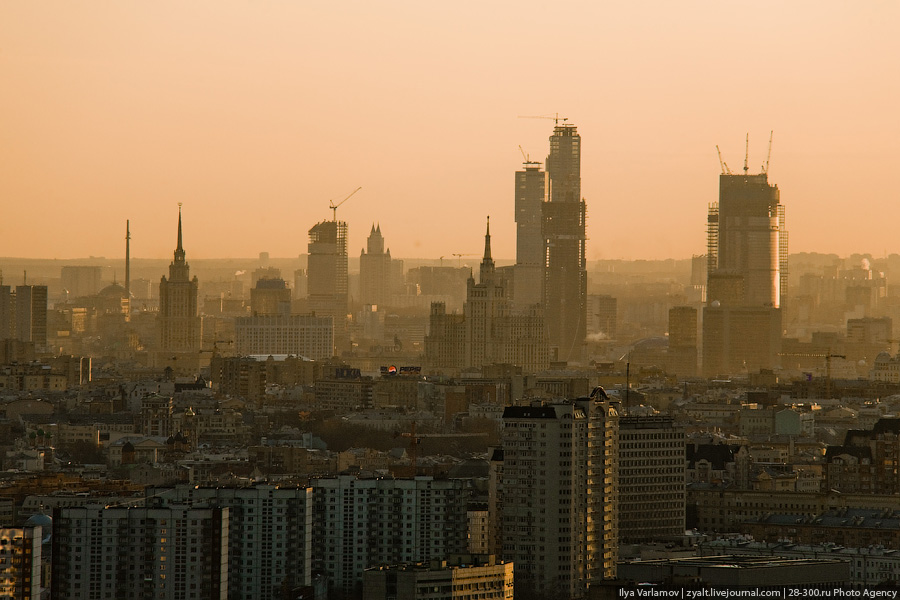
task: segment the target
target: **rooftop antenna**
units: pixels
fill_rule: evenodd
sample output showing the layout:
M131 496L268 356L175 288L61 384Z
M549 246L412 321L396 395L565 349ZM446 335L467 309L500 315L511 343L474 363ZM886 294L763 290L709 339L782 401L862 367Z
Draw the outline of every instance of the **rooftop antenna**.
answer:
M772 149L772 143L774 130L770 130L770 137L766 162L763 171L764 175L768 173Z
M743 168L745 176L748 174L749 169L748 165L749 149L749 133L747 133L745 143L745 159Z

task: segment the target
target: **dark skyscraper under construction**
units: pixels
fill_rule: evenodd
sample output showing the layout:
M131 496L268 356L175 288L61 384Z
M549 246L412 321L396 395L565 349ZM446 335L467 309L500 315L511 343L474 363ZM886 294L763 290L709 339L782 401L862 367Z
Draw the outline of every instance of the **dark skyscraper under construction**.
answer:
M542 233L544 240L544 316L548 329L550 347L555 350L558 360L577 361L581 359L586 329L586 298L587 288L586 265L586 206L580 195L580 183L581 139L574 125L557 122L550 140L550 153L545 161L550 184L549 201L542 205Z
M787 233L785 229L784 211L778 187L768 182L767 164L759 174L749 174L745 161L744 174L731 173L725 164L719 180L719 201L710 205L708 220L708 277L707 304L703 313L703 371L709 376L750 372L777 366L781 343L783 300L786 294L787 266Z

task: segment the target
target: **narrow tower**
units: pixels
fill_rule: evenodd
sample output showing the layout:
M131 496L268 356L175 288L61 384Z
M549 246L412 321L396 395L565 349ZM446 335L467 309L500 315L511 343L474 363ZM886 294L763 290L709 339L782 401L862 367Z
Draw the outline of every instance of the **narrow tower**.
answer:
M131 297L130 280L130 220L126 220L126 242L125 265L125 290L126 296L130 302Z

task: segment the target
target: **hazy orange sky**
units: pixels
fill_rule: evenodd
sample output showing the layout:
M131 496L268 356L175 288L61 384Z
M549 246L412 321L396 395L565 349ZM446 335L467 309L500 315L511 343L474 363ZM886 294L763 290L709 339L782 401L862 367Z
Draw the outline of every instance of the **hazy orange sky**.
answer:
M577 125L583 141L582 192L588 205L588 258L682 258L705 252L706 204L717 199L718 144L733 171L743 166L745 132L750 132L750 168L757 172L765 159L770 129L775 131L769 179L778 184L786 209L791 251L900 253L898 185L892 181L900 163L900 2L891 1L770 1L498 2L309 2L300 0L46 1L11 0L0 3L0 256L56 257L122 256L125 219L131 219L133 257L172 256L178 202L183 202L187 258L295 256L306 251L308 228L332 215L327 202L364 188L337 211L350 225L350 254L358 255L373 222L379 222L394 257L432 257L481 252L485 217L490 214L495 257L514 258L513 172L521 166L520 144L536 161L545 159L553 121L516 117L558 112Z

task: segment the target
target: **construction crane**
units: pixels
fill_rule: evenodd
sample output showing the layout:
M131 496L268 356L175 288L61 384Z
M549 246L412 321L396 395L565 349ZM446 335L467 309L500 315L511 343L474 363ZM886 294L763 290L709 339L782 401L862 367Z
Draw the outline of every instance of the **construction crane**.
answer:
M418 446L423 438L440 438L483 437L489 435L485 432L475 433L451 433L447 434L433 433L416 433L416 422L412 421L410 425L410 432L399 432L394 434L394 437L404 437L410 439L409 451L411 463L411 476L417 476L417 464Z
M458 268L461 267L461 258L464 257L469 257L480 256L477 254L470 254L452 253L452 257L453 256L457 257L458 261Z
M767 174L768 172L771 155L772 150L773 130L770 130L770 138L768 148L767 158L764 166L762 172L763 174Z
M553 119L555 124L558 125L559 121L563 121L564 125L568 119L564 117L560 117L558 112L551 115L520 115L516 118L542 119Z
M338 207L351 198L357 192L363 188L361 186L357 188L346 197L338 203L336 205L331 199L329 202L329 206L333 211L333 219L335 222L337 221L336 216L336 212Z
M749 170L748 162L749 154L749 133L747 133L745 143L745 158L743 170L745 175L747 175Z
M724 161L720 150L718 145L715 146L717 151L720 164L722 170L722 174L732 175L732 173L727 165Z

